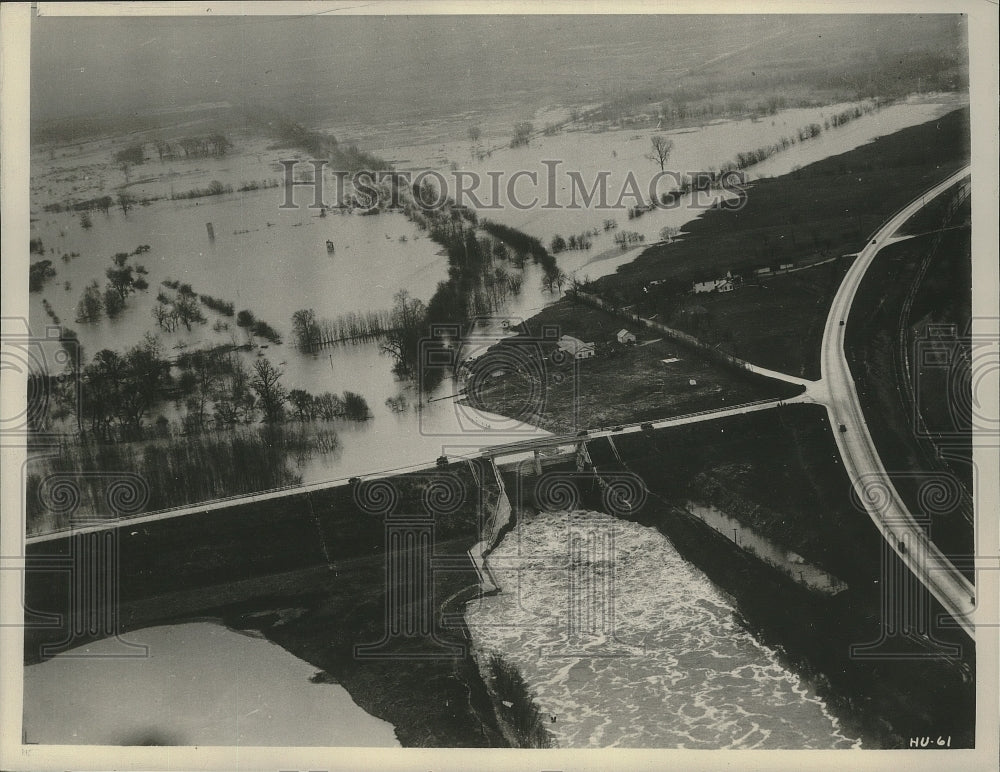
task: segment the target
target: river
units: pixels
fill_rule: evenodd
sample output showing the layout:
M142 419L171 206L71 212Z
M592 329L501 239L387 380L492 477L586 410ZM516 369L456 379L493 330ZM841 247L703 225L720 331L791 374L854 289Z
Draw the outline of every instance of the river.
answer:
M465 618L481 657L495 651L520 669L541 710L544 725L561 748L614 747L712 749L827 749L860 747L860 740L844 734L837 720L811 688L781 664L775 652L760 644L735 619L735 604L682 557L659 531L598 512L545 512L511 530L487 560L502 592L469 603Z
M374 344L339 346L310 356L289 343L291 313L313 307L320 317L388 307L399 288L427 301L448 268L436 245L399 214L362 217L278 209L282 193L275 189L140 207L127 214L94 215L94 227L86 231L74 215L43 213L33 200L32 238L42 238L59 275L30 299L33 330L48 324L42 297L66 325L77 330L88 359L103 346L121 350L154 329L151 312L158 284L169 277L248 309L283 332L286 342L259 350L281 368L286 388L362 393L373 410L373 420L357 424L339 422L340 450L312 459L300 470L306 483L427 464L443 453L452 457L475 453L480 446L542 433L533 427L455 406L448 381L422 406ZM481 657L496 650L521 669L558 745L568 747L767 748L858 748L814 692L736 622L734 604L654 530L593 513L545 513L508 534L489 560L503 592L470 604L465 617ZM363 713L340 687L307 682L314 670L273 645L200 622L138 631L130 636L151 646L148 660L59 658L25 669L25 727L31 742L283 745L394 745L392 727ZM561 158L567 167L594 173L613 163L619 172L641 162L651 130L560 134L515 151L498 150L489 161L508 172L547 158ZM834 108L782 112L764 121L726 121L673 134L678 168L707 169L832 112ZM779 154L749 172L757 176L783 173L957 107L952 101L927 99L894 105ZM150 293L135 295L119 320L77 325L75 306L87 281L102 278L114 252L131 250L148 243L151 251L135 259L149 269ZM596 227L606 212L523 212L485 212L544 240ZM594 279L635 258L642 248L622 252L602 230L591 250L560 253L562 270ZM402 168L446 168L469 149L458 143L398 149L394 156ZM559 296L542 290L538 269L529 265L522 290L498 315L515 320L529 316ZM701 212L682 206L627 222L619 211L618 222L655 242L663 225L682 227ZM159 333L166 352L230 340L239 329L212 331L210 323L191 332ZM384 400L408 394L410 405L395 413ZM565 625L586 610L586 624L570 635ZM273 164L272 156L246 177L260 179ZM325 250L327 238L336 243L335 256ZM207 238L206 222L214 225L215 239ZM88 647L98 654L107 641ZM62 252L81 253L62 262ZM614 619L614 636L603 624Z

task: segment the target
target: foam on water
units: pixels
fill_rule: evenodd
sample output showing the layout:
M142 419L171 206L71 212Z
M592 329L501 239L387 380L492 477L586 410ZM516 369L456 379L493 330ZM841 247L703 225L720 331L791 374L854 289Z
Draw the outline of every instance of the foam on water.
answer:
M470 603L465 616L478 652L497 651L521 670L559 747L830 748L858 747L859 741L845 735L820 698L734 620L734 604L701 573L685 561L659 531L594 512L551 512L518 524L487 559L502 592Z

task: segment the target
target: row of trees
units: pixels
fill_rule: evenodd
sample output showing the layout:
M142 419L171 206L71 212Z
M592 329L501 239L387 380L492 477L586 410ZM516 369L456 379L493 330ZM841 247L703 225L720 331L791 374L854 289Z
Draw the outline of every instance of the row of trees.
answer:
M293 417L301 421L344 419L364 422L373 416L366 400L359 394L348 390L339 396L330 392L314 395L302 389L287 390L281 381L283 373L266 358L261 357L255 361L248 374L239 363L232 368L234 375L215 403L215 418L223 423L245 422L257 412L265 423L277 423L288 419L290 411Z
M620 231L615 234L614 239L615 243L623 249L627 249L638 244L645 242L645 235L635 231Z
M152 314L159 327L168 332L175 332L182 324L189 333L193 324L206 324L207 320L200 307L199 303L224 317L235 317L236 325L245 331L248 344L252 344L255 336L276 344L281 344L281 334L263 320L257 319L252 311L245 309L236 313L234 303L209 295L196 293L190 284L168 279L161 282L164 287L176 291L172 296L160 290ZM222 329L228 328L228 323L219 322L218 327Z
M105 443L144 438L148 416L158 404L171 400L184 409L182 425L189 434L209 429L261 422L273 424L288 420L341 419L363 421L372 417L366 400L355 392L311 394L301 389L287 389L282 382L283 373L265 357L258 358L249 367L234 350L223 348L182 353L173 363L163 355L158 339L148 334L142 342L121 353L108 349L101 350L78 372L69 372L70 379L79 378L84 431Z
M206 188L194 188L180 193L172 192L170 196L170 200L181 200L220 195L232 193L234 189L232 185L227 185L217 180L212 180Z
M89 221L90 225L84 225L85 229L91 227L92 222L87 213L93 211L100 211L107 216L111 209L117 205L125 215L137 204L152 201L157 199L139 199L132 194L125 191L119 191L114 197L107 195L81 201L56 202L45 205L44 211L53 213L68 212L81 212L81 223Z
M215 157L225 156L234 145L227 136L220 132L214 132L207 135L181 138L172 142L162 139L156 139L153 143L160 161L171 160L179 157L182 152L184 158Z
M362 312L349 312L332 319L319 319L313 309L301 309L293 314L292 321L293 336L297 346L304 351L313 351L323 345L341 342L365 340L379 337L387 333L393 326L392 312L373 310Z
M282 340L280 333L273 327L263 320L257 319L253 312L247 309L239 311L236 315L236 322L237 326L244 330L247 337L248 343L252 343L254 336L262 338L274 344L280 344Z
M799 142L803 142L821 135L823 130L841 126L864 115L871 113L879 108L879 104L875 102L867 102L853 108L849 108L836 114L825 120L823 125L814 122L799 128L791 137L783 136L774 143L751 150L739 152L733 161L723 166L723 171L731 169L744 169L759 163Z
M589 231L579 234L571 235L566 239L559 235L554 236L550 244L550 250L554 255L567 250L587 250L592 248L592 244L591 237L596 234Z

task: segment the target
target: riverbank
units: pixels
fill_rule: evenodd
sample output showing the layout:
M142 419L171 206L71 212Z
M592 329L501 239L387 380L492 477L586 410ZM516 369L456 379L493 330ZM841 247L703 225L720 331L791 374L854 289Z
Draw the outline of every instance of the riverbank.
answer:
M209 617L220 619L233 630L254 630L317 669L317 681L339 682L366 713L392 723L398 741L405 746L488 747L504 744L461 626L446 625L439 606L451 597L478 590L478 577L467 552L479 538L479 487L468 463L441 469L305 493L190 516L116 527L119 600L112 623L125 640L140 640L143 627ZM410 576L396 577L387 571L397 553L386 554L394 515L417 514L432 535L433 557L415 545L406 556L415 561L434 560L426 595L414 593L402 607L390 607L389 588L395 580L414 586ZM66 560L75 548L68 538L28 546L29 563L39 568L27 573L26 603L34 612L62 613L69 626L81 610L69 605L68 573L43 570L53 560ZM69 630L28 626L25 637L25 662L32 663L58 651L87 641L69 636L72 644L60 644ZM394 612L430 628L432 635L391 637L380 647Z
M909 635L895 633L884 616L887 599L905 591L891 577L906 575L891 551L886 549L864 510L851 504L850 483L836 462L836 450L823 408L797 404L770 411L714 421L699 427L682 427L615 437L615 446L625 468L643 478L650 495L635 513L622 516L656 528L669 538L679 552L734 598L746 625L762 643L778 651L783 662L809 681L850 731L864 738L864 747L906 748L910 736L948 733L965 748L973 744L975 717L975 645L959 631L910 619L905 624ZM686 511L686 502L697 497L846 582L848 589L832 595L817 594L739 547L730 535L723 535ZM930 596L921 596L929 605L928 620L942 612ZM958 646L957 653L946 654L946 646Z
M818 377L818 353L828 306L847 262L864 244L869 234L915 195L969 162L969 110L963 107L935 120L889 134L848 152L819 160L783 176L753 181L746 190L745 206L737 211L715 208L685 226L682 238L652 246L633 261L584 288L620 305L632 304L643 317L658 314L660 319L752 362L785 372ZM728 272L737 275L734 291L688 296L693 283L725 279ZM834 262L805 271L777 276L786 266L800 267L834 258Z

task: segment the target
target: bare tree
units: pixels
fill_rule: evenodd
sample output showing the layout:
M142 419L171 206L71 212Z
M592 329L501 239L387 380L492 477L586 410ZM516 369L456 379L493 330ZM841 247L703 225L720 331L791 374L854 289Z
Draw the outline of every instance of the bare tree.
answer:
M673 145L672 141L661 135L654 135L651 139L651 152L645 157L659 164L661 171L665 171L665 166L672 151Z
M399 290L394 296L394 307L392 313L390 329L386 330L379 349L395 359L394 370L399 375L409 375L417 361L423 327L426 316L426 309L422 301L411 297L406 290Z
M135 196L125 192L119 192L117 196L117 201L123 212L123 214L127 214L129 210L136 202Z
M253 366L254 374L250 384L258 396L264 415L264 421L271 423L282 420L284 413L284 406L287 399L287 393L280 383L281 371L274 367L268 359L264 358L256 361Z
M319 344L321 337L320 327L313 309L301 309L292 315L293 333L298 342L300 348L310 351Z

